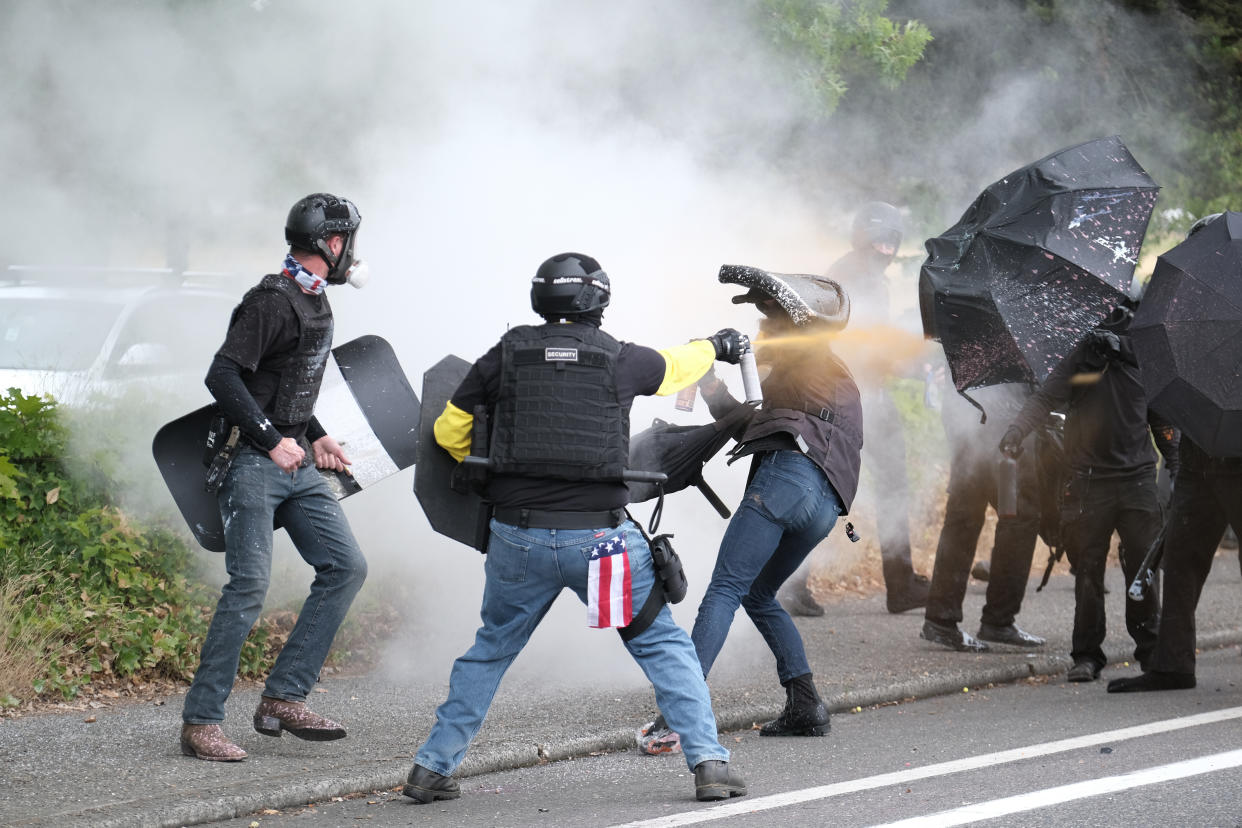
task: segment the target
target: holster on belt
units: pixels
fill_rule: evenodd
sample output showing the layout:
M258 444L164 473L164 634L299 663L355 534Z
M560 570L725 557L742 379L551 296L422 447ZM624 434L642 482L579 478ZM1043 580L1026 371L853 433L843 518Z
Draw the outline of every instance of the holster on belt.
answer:
M223 414L217 413L212 419L208 432L205 446L204 463L207 467L205 482L205 492L214 493L218 491L236 455L240 438L240 430L238 426L229 424Z
M647 537L640 524L634 523L647 541L652 557L655 581L649 594L643 605L627 626L619 628L618 632L624 642L630 641L646 630L655 619L665 603L678 603L687 595L688 583L681 560L672 547L670 534L661 534L652 539Z

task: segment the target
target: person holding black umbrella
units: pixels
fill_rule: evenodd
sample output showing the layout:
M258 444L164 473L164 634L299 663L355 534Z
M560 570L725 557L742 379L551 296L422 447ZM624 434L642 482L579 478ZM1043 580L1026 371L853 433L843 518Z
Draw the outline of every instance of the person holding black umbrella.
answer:
M1159 258L1144 304L1133 324L1135 344L1144 365L1144 384L1154 405L1182 428L1177 471L1163 549L1164 607L1154 651L1141 675L1112 680L1107 687L1109 694L1195 688L1195 611L1216 552L1228 527L1242 528L1242 446L1236 420L1242 413L1242 391L1223 377L1236 375L1238 356L1229 350L1242 327L1242 213L1208 215L1193 225L1185 242ZM1174 360L1161 359L1161 348L1172 349ZM1192 359L1179 365L1175 356L1190 354ZM1197 377L1195 371L1206 367L1211 376Z
M1127 583L1135 576L1143 557L1160 530L1162 513L1157 491L1154 437L1171 470L1176 468L1176 438L1174 428L1148 408L1138 363L1127 331L1133 305L1127 302L1120 307L1051 373L1050 377L1026 403L999 443L1000 452L1015 459L1022 454L1021 442L1044 421L1051 410L1067 407L1065 425L1066 462L1073 472L1061 496L1062 540L1074 565L1075 609L1069 682L1094 681L1107 662L1102 647L1105 636L1104 575L1113 530L1119 532L1121 564ZM1144 601L1126 601L1126 626L1135 643L1134 658L1139 664L1147 665L1155 645L1160 608L1157 596Z

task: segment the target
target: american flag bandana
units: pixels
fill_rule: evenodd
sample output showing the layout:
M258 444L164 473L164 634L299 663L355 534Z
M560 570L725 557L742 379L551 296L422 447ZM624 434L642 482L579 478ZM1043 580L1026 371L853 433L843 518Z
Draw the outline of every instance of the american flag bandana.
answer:
M588 581L587 585L588 601L587 610L588 626L595 628L622 627L629 624L633 617L631 595L631 574L624 536L619 534L600 541L591 551L588 566Z
M287 277L293 279L307 292L317 295L323 293L326 285L325 280L307 270L290 254L285 257L282 273Z

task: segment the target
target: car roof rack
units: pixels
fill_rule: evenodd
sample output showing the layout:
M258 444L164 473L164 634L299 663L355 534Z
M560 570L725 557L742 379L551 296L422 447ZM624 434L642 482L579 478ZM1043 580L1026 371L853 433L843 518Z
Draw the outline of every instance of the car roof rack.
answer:
M221 281L242 278L241 274L223 271L189 270L178 271L167 267L136 267L73 265L66 266L50 265L9 265L0 272L0 284L17 285L70 285L89 277L93 284L107 284L117 286L178 288L219 286Z

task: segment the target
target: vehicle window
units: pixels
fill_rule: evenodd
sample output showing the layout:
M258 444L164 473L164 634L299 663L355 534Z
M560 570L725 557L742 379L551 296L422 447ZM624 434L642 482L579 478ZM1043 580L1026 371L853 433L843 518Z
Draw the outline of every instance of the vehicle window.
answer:
M0 368L51 371L83 370L89 367L100 354L108 334L120 314L121 306L108 303L32 298L11 298L0 295Z
M125 321L109 361L108 370L109 374L126 374L177 371L202 372L223 340L229 315L235 303L231 298L165 295L151 298L135 308Z

